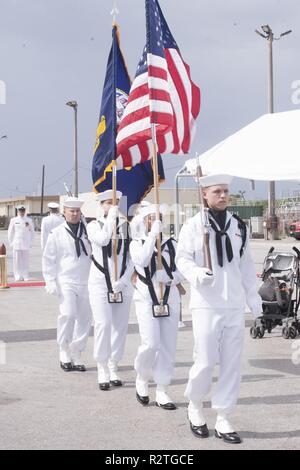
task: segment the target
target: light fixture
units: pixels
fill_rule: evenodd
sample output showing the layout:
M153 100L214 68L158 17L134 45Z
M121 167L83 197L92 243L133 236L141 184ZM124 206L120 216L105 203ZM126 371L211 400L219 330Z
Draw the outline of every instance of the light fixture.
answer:
M259 35L264 38L267 38L268 36L263 34L259 31L256 29L255 28L255 32Z
M270 35L272 32L272 30L269 25L262 25L261 27L265 34Z
M74 101L69 101L65 104L71 107L76 108L78 106L77 102L73 100Z

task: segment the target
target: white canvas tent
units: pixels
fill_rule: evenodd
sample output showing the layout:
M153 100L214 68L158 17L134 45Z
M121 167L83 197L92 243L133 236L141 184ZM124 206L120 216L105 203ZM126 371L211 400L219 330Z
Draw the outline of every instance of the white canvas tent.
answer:
M280 181L287 180L300 180L300 110L295 110L264 115L259 118L224 140L200 156L200 163L204 174L213 173L223 173L252 180ZM191 159L186 162L185 167L189 173L196 174L197 159Z

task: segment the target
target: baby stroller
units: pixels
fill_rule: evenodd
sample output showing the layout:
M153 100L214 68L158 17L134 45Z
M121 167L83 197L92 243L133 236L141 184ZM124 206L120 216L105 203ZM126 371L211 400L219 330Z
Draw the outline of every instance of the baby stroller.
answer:
M295 253L275 251L273 246L269 251L264 261L262 276L262 283L258 291L262 299L262 315L255 320L253 325L250 329L250 336L253 338L262 338L267 330L269 334L277 325L282 326L282 336L286 339L290 338L294 339L300 331L300 320L297 316L300 300L299 286L300 277L299 270L300 252L295 246L293 249Z

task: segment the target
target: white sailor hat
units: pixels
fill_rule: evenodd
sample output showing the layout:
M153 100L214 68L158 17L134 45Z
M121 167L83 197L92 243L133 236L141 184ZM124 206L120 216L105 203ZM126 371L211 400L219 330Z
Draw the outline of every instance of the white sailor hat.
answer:
M147 206L151 205L151 203L150 202L146 200L142 200L139 204L136 204L135 216L136 215L140 215L142 210Z
M25 211L26 209L24 205L21 204L17 206L17 210L20 211Z
M63 202L63 206L69 208L81 208L84 203L84 201L77 199L79 198L73 197L67 197Z
M146 200L142 200L140 203L141 208L142 207L146 207L152 204L150 202Z
M203 176L199 178L197 178L198 183L203 187L206 187L220 185L228 185L230 184L232 180L232 176L224 174L208 174L210 175Z
M50 202L46 205L48 205L48 208L53 209L57 209L59 208L59 204L55 202Z
M96 194L96 200L100 202L108 200L113 199L113 190L107 190ZM122 192L120 191L116 191L116 198L119 199L122 197Z
M157 205L155 204L150 204L152 203L143 206L139 211L139 216L140 214L143 218L150 214L156 214L156 209ZM164 215L167 213L167 209L166 204L160 204L159 206L159 210L160 214Z

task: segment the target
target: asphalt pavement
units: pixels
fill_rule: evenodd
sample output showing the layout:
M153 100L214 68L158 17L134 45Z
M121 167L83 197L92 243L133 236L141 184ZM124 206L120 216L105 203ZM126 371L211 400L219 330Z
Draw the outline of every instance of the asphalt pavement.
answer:
M177 411L165 411L155 406L155 386L150 387L150 404L147 408L139 405L135 398L135 372L133 368L134 357L139 343L139 335L133 306L131 310L129 329L124 357L120 369L120 376L124 383L123 387L104 392L98 390L96 366L92 356L93 338L91 334L84 357L87 368L87 373L65 373L59 368L56 338L57 299L46 294L44 287L17 287L0 291L0 449L98 449L119 451L138 449L182 450L223 449L300 449L300 336L294 340L283 340L280 327L260 340L254 340L248 335L252 316L246 311L245 343L240 396L232 421L244 442L236 447L214 438L215 413L210 409L209 395L204 405L210 434L208 439L197 439L191 434L187 418L187 402L183 395L191 363L193 341L190 316L187 305L187 298L183 301L182 317L185 327L179 328L175 372L169 392L178 406ZM33 280L41 280L41 253L39 245L39 235L37 233L30 258L30 275ZM251 241L257 272L261 271L262 261L272 243L261 240ZM296 242L291 239L273 242L277 249L290 250ZM7 232L0 230L0 244L7 241ZM7 250L10 278L12 269L11 251ZM218 376L216 367L214 382Z

